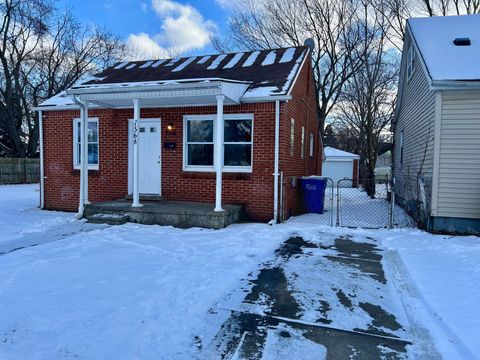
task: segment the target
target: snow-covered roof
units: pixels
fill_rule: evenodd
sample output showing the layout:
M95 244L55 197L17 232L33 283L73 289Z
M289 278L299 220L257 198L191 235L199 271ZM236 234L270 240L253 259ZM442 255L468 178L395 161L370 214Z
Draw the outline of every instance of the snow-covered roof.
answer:
M408 20L409 27L419 51L432 80L437 81L451 81L453 80L462 81L480 80L480 68L479 64L480 54L480 14L473 15L453 16L443 16L423 18L413 18ZM453 43L456 38L470 38L471 46L458 46Z
M324 149L324 153L327 160L333 158L358 159L359 155L348 152L338 149L331 147L325 147Z
M181 58L127 62L119 62L99 73L78 82L64 93L49 99L39 105L36 109L58 107L66 108L76 105L68 94L82 94L93 91L97 93L125 91L132 89L144 91L155 88L157 90L178 85L195 87L206 83L221 82L244 84L240 101L255 101L259 99L267 99L272 97L288 95L295 79L310 49L305 46L298 47L240 53L222 54L203 56L193 56Z

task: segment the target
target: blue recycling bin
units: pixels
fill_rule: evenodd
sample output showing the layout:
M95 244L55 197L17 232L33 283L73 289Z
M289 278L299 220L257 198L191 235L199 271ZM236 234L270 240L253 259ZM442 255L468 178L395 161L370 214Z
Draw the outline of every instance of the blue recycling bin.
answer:
M327 180L324 178L316 176L312 176L310 177L304 177L300 179L300 185L302 190L303 198L306 209L308 213L313 213L322 214L324 211L324 203L325 191L327 184Z

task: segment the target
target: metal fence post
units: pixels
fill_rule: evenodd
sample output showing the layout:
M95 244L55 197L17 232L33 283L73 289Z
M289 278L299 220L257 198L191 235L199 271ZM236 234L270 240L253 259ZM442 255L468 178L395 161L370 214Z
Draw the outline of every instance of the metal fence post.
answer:
M339 184L341 180L337 182L337 215L336 226L339 227L340 225L340 194L340 188Z
M281 171L280 174L280 204L279 209L280 215L279 213L280 222L284 223L284 213L283 209L284 199L284 188L283 171Z
M395 177L392 178L391 192L390 211L390 228L393 228L394 226L395 212Z
M333 227L334 225L334 184L333 179L329 178L328 177L327 184L329 180L331 183L331 190L330 209L330 226Z

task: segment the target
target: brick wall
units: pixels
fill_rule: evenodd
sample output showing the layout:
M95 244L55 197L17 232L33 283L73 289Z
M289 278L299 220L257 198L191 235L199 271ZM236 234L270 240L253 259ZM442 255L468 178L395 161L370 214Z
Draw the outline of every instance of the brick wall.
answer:
M259 104L246 104L235 106L225 106L224 113L254 113L253 156L253 170L252 174L238 173L224 173L223 178L223 204L244 204L248 215L251 219L259 221L268 221L272 218L273 200L274 127L275 119L274 103L263 103ZM216 106L203 107L152 109L141 109L141 118L162 118L162 142L177 142L177 148L173 150L162 149L162 196L168 200L215 202L215 173L183 172L183 116L191 114L216 114ZM73 119L79 117L79 111L49 111L44 113L45 186L45 208L50 209L74 211L78 208L79 181L79 170L73 170ZM120 110L89 110L89 117L99 117L99 171L89 170L89 200L94 202L117 199L125 196L128 191L128 120L133 117L133 110L128 109ZM175 125L175 134L167 134L166 125L171 122Z
M295 215L298 202L299 190L298 177L312 175L320 175L322 166L321 162L323 153L322 144L319 134L318 121L316 110L316 102L311 63L307 58L291 93L293 99L281 105L281 120L280 137L282 145L280 149L280 171L283 171L286 187L285 192L287 196L284 207L286 217ZM291 119L294 119L294 146L293 157L290 152ZM301 149L302 125L305 129L304 158L301 157ZM311 132L314 136L314 156L310 158L310 136Z
M229 106L225 106L224 113L254 113L253 146L253 170L252 174L238 173L224 173L223 178L223 204L244 204L249 218L258 221L269 221L273 216L273 184L275 103L258 103ZM177 142L176 150L162 149L162 196L168 200L215 202L215 173L183 172L183 116L191 114L216 114L216 107L212 106L203 107L159 108L141 110L141 118L161 118L162 142ZM79 117L79 111L44 111L45 190L45 208L58 210L75 211L78 206L79 184L79 170L73 170L73 119ZM305 99L312 109L315 109L315 102L311 72L310 64L307 60L292 93L293 99L281 105L281 142L280 169L288 176L296 176L316 174L322 165L317 162L317 156L309 158L309 132L315 133L315 155L319 150L318 128L315 114L310 113L301 99ZM89 172L89 200L93 202L122 198L128 193L128 120L133 117L133 108L120 110L89 110L89 117L99 117L99 170ZM295 153L293 158L289 156L290 133L290 120L293 116L295 120ZM305 160L301 161L300 154L301 126L305 125ZM173 134L166 133L166 125L172 121L177 131ZM292 195L287 206L292 207L295 200Z

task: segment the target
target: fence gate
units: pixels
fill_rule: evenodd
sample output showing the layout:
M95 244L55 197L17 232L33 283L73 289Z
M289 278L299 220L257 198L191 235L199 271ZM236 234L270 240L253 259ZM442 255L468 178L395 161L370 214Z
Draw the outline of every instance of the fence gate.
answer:
M388 228L414 226L413 222L403 209L395 204L395 194L390 179L366 180L362 179L356 180L346 178L334 183L332 179L326 177L327 185L325 192L323 213L311 212L311 198L309 202L302 196L301 189L296 178L283 179L281 190L280 219L292 223L365 228ZM319 198L313 200L319 202L323 199Z
M386 228L393 227L393 209L391 185L388 179L382 180L358 180L358 184L353 184L351 179L343 179L337 182L337 226L371 228Z

